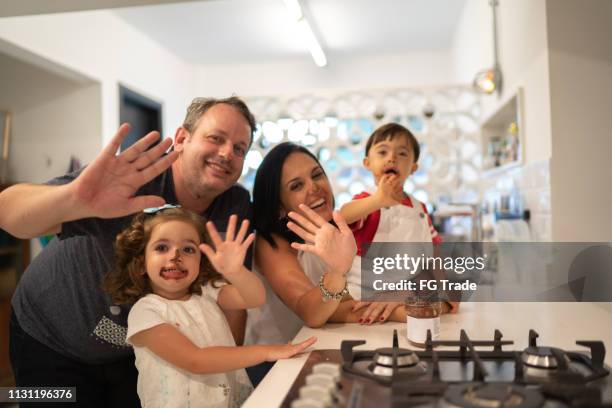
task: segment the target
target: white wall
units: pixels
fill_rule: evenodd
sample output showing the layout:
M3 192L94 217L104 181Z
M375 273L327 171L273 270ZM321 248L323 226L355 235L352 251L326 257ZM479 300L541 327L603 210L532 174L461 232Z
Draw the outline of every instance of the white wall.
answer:
M552 147L551 178L553 225L553 238L557 241L612 241L612 218L610 214L612 199L611 177L612 173L612 161L610 157L612 150L612 48L609 43L612 36L612 3L608 0L547 0L548 33L550 48L550 77L552 126L553 138Z
M492 202L505 195L511 196L517 189L520 193L524 208L530 210L531 216L530 224L532 239L539 241L552 241L551 221L550 164L552 138L550 106L549 56L546 23L546 0L499 0L497 12L498 57L503 77L502 94L482 95L483 121L503 105L519 88L523 88L522 128L524 151L523 166L503 172L482 180L481 185L483 197L492 206ZM460 83L471 83L476 73L494 66L493 19L489 0L467 0L456 33L453 46L453 81Z
M461 83L471 83L474 77L475 73L488 67L493 60L492 41L492 34L488 35L486 33L492 33L492 26L490 9L487 1L477 0L467 0L457 24L451 51L452 65L452 78L454 82Z
M438 86L450 83L451 75L451 56L449 50L416 52L404 54L337 58L330 56L328 66L320 69L309 59L272 63L201 65L196 70L196 92L204 95L221 96L233 93L244 96L295 95L319 92L334 92L350 90L420 86Z
M92 160L99 149L101 129L101 90L99 84L94 82L73 81L30 64L0 53L0 108L8 110L12 113L12 125L9 156L10 174L10 182L44 182L52 176L64 174L68 169L70 157L75 156L84 163Z
M525 137L525 160L527 164L549 159L551 154L551 132L548 41L546 27L546 0L500 0L497 9L499 61L503 75L503 91L500 96L496 95L483 96L484 117L494 111L520 87L524 89L524 114L523 130ZM458 83L471 83L476 73L493 66L493 38L492 15L488 0L468 0L459 23L453 49L453 80Z
M163 127L165 136L173 136L175 128L181 123L188 103L197 93L193 90L194 74L191 66L160 46L109 11L91 11L48 15L6 18L0 19L0 39L89 77L101 83L102 97L102 132L99 136L98 149L113 135L119 125L118 98L118 82L163 104Z
M541 175L540 180L550 180L550 188L543 185L523 196L532 213L532 226L544 237L549 236L552 241L612 241L612 219L609 215L609 204L612 200L612 189L608 188L612 165L609 154L612 149L612 116L609 108L612 104L612 49L609 44L612 33L612 3L608 0L500 0L498 10L498 26L500 63L504 80L503 95L483 96L484 115L497 109L519 86L524 88L524 105L525 165ZM469 82L476 71L492 66L492 33L490 8L486 0L468 0L457 33L453 55L455 82ZM527 184L518 186L524 193L533 186L533 176L520 178ZM482 47L481 36L488 39L488 44L475 53L475 48ZM500 184L513 175L503 175L496 183Z

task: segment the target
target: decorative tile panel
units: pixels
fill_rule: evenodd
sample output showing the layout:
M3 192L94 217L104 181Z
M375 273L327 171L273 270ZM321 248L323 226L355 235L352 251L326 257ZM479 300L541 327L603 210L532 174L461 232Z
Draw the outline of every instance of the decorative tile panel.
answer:
M395 90L351 92L338 95L307 95L287 98L277 97L263 97L251 98L246 100L259 122L255 133L253 146L246 159L240 182L252 191L255 173L263 157L275 144L285 141L292 141L308 147L320 160L330 178L338 207L350 200L353 195L364 190L374 191L374 179L362 166L366 141L370 134L379 126L388 122L397 122L409 128L421 143L421 156L419 160L419 170L406 181L405 190L430 205L438 201L449 201L457 194L478 199L481 161L478 119L481 111L478 97L471 89L463 87L438 89L399 89Z

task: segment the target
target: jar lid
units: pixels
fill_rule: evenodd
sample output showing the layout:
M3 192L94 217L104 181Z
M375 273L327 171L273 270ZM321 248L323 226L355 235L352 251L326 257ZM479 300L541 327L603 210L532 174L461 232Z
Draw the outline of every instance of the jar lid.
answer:
M441 298L437 290L424 289L420 290L409 291L410 293L405 300L412 302L427 302L431 303L436 302L440 302Z

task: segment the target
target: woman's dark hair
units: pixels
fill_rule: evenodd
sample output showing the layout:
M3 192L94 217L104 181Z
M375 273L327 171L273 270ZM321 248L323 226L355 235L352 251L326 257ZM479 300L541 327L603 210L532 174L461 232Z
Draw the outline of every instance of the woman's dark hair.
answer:
M191 225L196 229L200 238L200 243L212 244L205 227L205 220L193 212L180 208L172 208L161 211L155 215L142 212L135 216L130 225L117 235L114 245L116 258L114 269L105 278L102 285L104 290L112 296L114 302L118 304L131 304L152 291L146 270L145 249L150 239L153 228L158 225L171 221L181 221ZM216 271L206 256L202 255L200 262L200 272L198 276L190 286L189 293L201 294L201 287L209 282L215 283L223 280L222 276Z
M281 203L280 197L282 170L284 163L292 153L303 153L312 158L321 168L327 177L319 161L314 154L304 147L290 142L284 142L276 146L267 153L257 170L253 190L253 211L254 229L274 248L278 248L272 234L277 234L291 242L303 242L299 237L287 228L287 218L280 215Z

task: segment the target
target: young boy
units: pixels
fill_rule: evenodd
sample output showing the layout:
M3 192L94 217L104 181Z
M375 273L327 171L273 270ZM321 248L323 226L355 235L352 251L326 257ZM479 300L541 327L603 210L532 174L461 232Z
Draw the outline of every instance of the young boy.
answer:
M361 265L362 245L371 242L411 242L440 244L441 240L433 226L424 204L403 192L403 186L407 178L417 170L420 150L418 141L408 129L396 123L388 123L375 130L367 141L363 164L373 174L377 188L374 194L363 192L354 196L354 200L344 205L341 209L342 215L353 231L357 244L359 256L355 257L352 268L347 278L349 291L355 300L361 298Z

